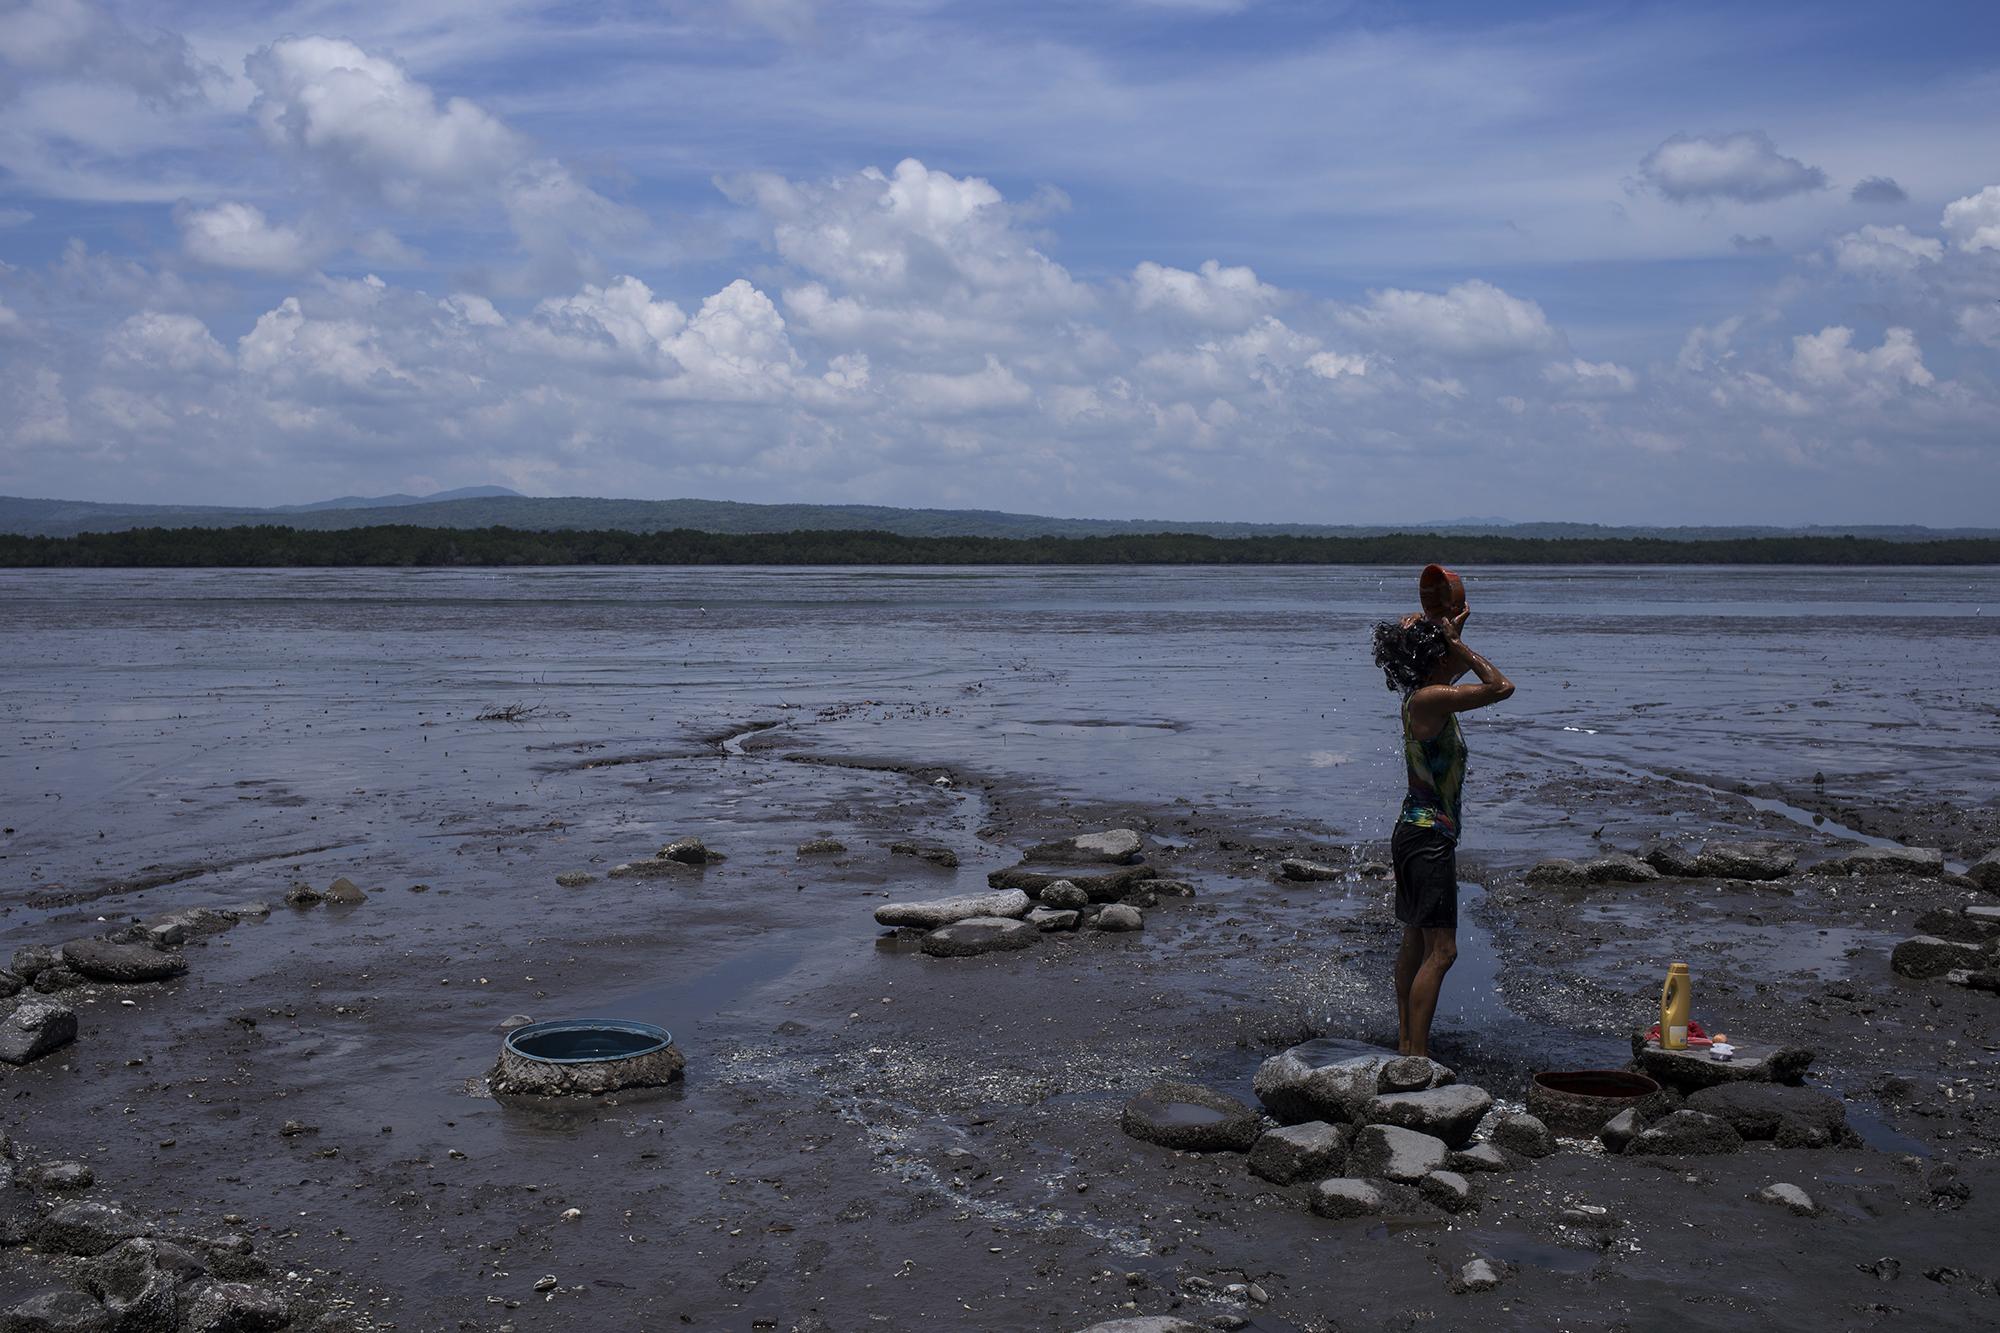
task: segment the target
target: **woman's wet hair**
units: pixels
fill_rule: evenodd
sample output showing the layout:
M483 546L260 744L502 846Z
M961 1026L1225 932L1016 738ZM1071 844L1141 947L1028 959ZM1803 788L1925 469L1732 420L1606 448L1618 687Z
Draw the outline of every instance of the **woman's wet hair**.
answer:
M1392 622L1379 622L1374 628L1374 662L1383 670L1388 688L1407 694L1426 683L1439 663L1448 653L1448 643L1444 632L1430 620L1420 620L1408 625Z

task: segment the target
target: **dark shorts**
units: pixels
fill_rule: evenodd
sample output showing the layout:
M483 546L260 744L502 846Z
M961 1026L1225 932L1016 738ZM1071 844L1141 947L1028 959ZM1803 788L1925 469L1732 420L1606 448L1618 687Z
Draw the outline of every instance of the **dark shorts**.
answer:
M1457 921L1456 841L1438 829L1399 822L1392 837L1391 852L1396 884L1395 916L1400 923L1420 928L1455 928Z

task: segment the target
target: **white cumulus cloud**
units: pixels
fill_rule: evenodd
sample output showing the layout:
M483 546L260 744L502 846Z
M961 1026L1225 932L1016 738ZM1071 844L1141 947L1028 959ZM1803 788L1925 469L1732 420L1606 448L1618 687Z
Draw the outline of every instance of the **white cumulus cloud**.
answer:
M2000 185L1986 187L1975 194L1952 202L1944 208L1942 220L1943 229L1952 237L1956 247L1966 251L2000 250Z
M200 319L186 314L144 311L127 318L113 330L106 340L107 359L127 367L156 369L181 374L227 371L233 364L231 357Z
M1579 357L1564 361L1550 362L1541 373L1544 381L1577 397L1599 397L1629 394L1637 388L1637 377L1630 369L1612 362L1593 362Z
M1891 396L1905 388L1924 388L1934 384L1934 375L1924 366L1921 350L1911 329L1900 327L1887 328L1882 344L1872 350L1853 347L1854 330L1843 326L1830 326L1815 334L1795 336L1791 369L1798 380L1812 387L1878 401Z
M1208 324L1242 326L1277 304L1281 295L1276 288L1259 281L1254 271L1246 266L1224 266L1214 259L1203 262L1195 273L1145 260L1135 267L1132 278L1132 301L1139 311L1166 310Z
M1372 292L1367 304L1343 312L1343 321L1356 330L1421 347L1446 356L1493 357L1542 350L1555 342L1555 333L1540 305L1531 300L1516 297L1485 281L1474 278L1440 293L1394 289Z
M259 208L241 202L223 202L210 207L179 210L176 219L181 232L183 250L192 258L209 265L273 274L297 272L311 266L322 252L296 228L271 222Z
M1826 187L1825 172L1779 152L1768 135L1760 131L1742 131L1720 136L1673 135L1640 162L1640 176L1664 196L1675 201L1726 199L1746 203L1764 202Z
M1883 227L1870 224L1839 238L1832 244L1836 266L1848 272L1897 275L1908 274L1924 263L1933 263L1942 258L1944 246L1938 239L1919 235L1900 225Z

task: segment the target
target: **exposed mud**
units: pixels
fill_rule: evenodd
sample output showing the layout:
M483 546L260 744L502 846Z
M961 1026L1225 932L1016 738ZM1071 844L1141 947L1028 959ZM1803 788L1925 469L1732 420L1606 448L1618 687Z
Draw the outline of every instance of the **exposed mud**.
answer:
M1475 1212L1331 1223L1230 1155L1178 1156L1120 1133L1122 1102L1163 1077L1245 1096L1261 1059L1302 1039L1394 1043L1389 887L1361 872L1384 842L1192 770L1178 799L1050 765L1045 782L941 726L901 755L870 719L960 707L962 680L806 698L745 684L736 706L689 706L623 734L551 688L570 718L552 735L439 717L464 684L400 683L411 724L378 734L377 713L274 720L259 738L207 718L182 738L236 735L234 757L193 770L162 757L80 814L40 806L7 819L5 948L70 939L170 908L272 901L271 917L187 945L188 975L159 984L64 991L83 1021L78 1043L0 1078L23 1157L88 1162L100 1196L191 1225L234 1215L277 1270L351 1301L350 1325L418 1329L1074 1329L1123 1314L1165 1312L1269 1332L1374 1328L1793 1329L1991 1326L1997 1315L2000 998L1890 973L1887 952L1920 912L1975 895L1937 878L1818 876L1813 863L1852 844L1746 799L1736 775L1654 776L1490 760L1476 771L1460 961L1448 984L1435 1048L1460 1076L1518 1104L1533 1070L1622 1064L1670 958L1692 963L1701 1020L1745 1038L1814 1046L1813 1083L1839 1091L1869 1147L1639 1161L1579 1142L1516 1173L1484 1176ZM883 901L978 892L1028 844L1107 825L1146 831L1149 863L1198 892L1147 910L1142 932L1053 934L1023 952L943 961L883 939L870 914ZM689 1063L678 1087L557 1108L500 1104L482 1086L510 1017L624 1016L668 1025ZM1777 837L1799 846L1803 873L1771 884L1670 880L1560 892L1525 889L1520 872L1540 854L1636 849L1657 838ZM1992 843L1991 811L1938 821L1929 794L1848 774L1823 809L1793 779L1753 789L1862 832L1941 845L1962 862ZM608 881L601 874L689 834L729 857L662 878ZM138 866L199 863L210 874L32 910L55 886L135 883ZM346 874L369 892L355 907L276 905L288 883ZM48 1260L0 1249L0 1302L57 1280ZM1474 1255L1514 1267L1498 1291L1455 1296L1448 1281ZM1823 1211L1806 1219L1748 1197L1779 1180L1805 1187ZM1294 855L1353 869L1334 882L1285 883L1275 865ZM1185 739L1139 724L1078 729L1115 746ZM954 850L956 869L891 853L904 840ZM559 751L628 762L549 768ZM849 850L801 858L799 844L825 836ZM1481 830L1543 827L1541 847ZM299 793L303 805L239 800L252 792ZM563 889L554 876L581 868L599 879Z

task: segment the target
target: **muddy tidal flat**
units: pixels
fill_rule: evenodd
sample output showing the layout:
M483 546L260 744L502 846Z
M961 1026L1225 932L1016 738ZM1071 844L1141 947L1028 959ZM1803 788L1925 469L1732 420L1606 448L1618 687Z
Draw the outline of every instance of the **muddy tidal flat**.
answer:
M1079 1330L1121 1318L1139 1329L1990 1329L2000 1323L2000 864L2000 570L1504 569L1472 573L1469 639L1517 680L1515 699L1471 718L1460 942L1427 1072L1395 1068L1387 841L1402 783L1393 698L1366 661L1368 625L1414 599L1409 570L1285 569L0 572L0 990L0 1042L57 1043L0 1074L0 1327L343 1330ZM1672 960L1691 964L1698 1022L1786 1058L1749 1094L1670 1091L1642 1109L1619 1153L1590 1131L1541 1141L1522 1117L1535 1071L1624 1068ZM667 1026L686 1066L672 1086L566 1099L497 1098L487 1081L509 1024L586 1015ZM1019 893L1033 929L973 957L874 918L885 904ZM1477 1115L1437 1161L1373 1124L1410 1094ZM1234 1149L1182 1150L1128 1131L1161 1139L1246 1126ZM1130 829L1137 849L1098 855L1068 839ZM690 838L721 859L662 862L661 849ZM1319 1081L1282 1090L1283 1052Z

